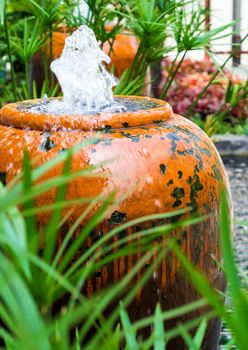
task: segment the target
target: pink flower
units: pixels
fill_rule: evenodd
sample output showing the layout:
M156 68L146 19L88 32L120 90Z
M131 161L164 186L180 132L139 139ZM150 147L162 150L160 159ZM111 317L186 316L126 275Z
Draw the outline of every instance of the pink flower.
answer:
M177 73L176 77L167 94L166 99L171 105L175 113L184 114L196 99L198 95L205 87L209 82L212 76L217 70L214 64L210 60L197 61L193 61L189 59L185 59ZM220 74L218 74L214 82L209 87L203 97L198 102L194 110L193 114L200 113L203 117L209 114L212 114L223 108L223 105L225 100L226 90L229 80L230 80L234 83L240 83L241 81L230 73L225 71L225 78ZM234 108L231 112L232 115L243 119L248 117L248 102L241 101L238 106ZM159 84L159 92L162 92L163 87L166 80L168 77L172 62L167 58L165 58L162 63L162 78Z

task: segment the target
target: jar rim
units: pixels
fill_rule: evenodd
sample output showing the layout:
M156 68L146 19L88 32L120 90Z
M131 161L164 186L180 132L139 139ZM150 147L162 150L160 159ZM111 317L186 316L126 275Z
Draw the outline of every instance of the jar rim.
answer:
M24 109L25 105L33 105L43 100L39 99L28 100L20 102L7 104L0 111L0 124L21 129L26 129L46 131L68 130L99 131L107 128L116 129L120 129L128 127L136 127L149 125L158 122L163 122L169 119L173 112L171 107L167 102L154 98L139 96L125 96L117 95L116 98L121 99L128 99L153 103L157 106L146 109L142 109L137 111L117 112L102 112L96 115L91 114L79 115L64 115L42 114L32 112Z

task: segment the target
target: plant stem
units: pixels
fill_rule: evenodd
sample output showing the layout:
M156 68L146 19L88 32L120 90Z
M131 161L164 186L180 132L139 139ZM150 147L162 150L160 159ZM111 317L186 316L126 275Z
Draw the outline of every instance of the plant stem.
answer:
M49 42L50 48L50 63L52 62L53 58L53 32L51 22L49 25L49 36L50 44ZM50 73L50 79L51 87L55 86L54 85L54 75L51 70Z
M185 117L187 117L192 113L198 102L205 94L209 87L213 82L216 77L217 77L219 73L218 69L212 76L208 83L202 90L198 95L191 106L190 107L186 112ZM229 58L222 64L221 68L222 70L227 62L231 57L229 55Z
M136 72L136 76L143 76L145 77L147 70L149 64L148 64L146 59L145 59L143 55L140 60L139 66L137 68Z
M138 50L135 56L131 66L129 70L128 75L127 81L129 81L133 78L136 76L134 74L134 77L132 76L134 71L135 71L136 66L139 60L139 58L141 55L141 51L142 51L140 47L139 45Z
M234 107L238 105L240 101L241 101L248 96L248 91L244 91L237 99L226 108L223 112L218 115L216 112L214 115L215 116L219 115L218 116L218 119L219 117L222 121L224 119L228 112L232 110Z
M47 45L46 43L45 48L43 55L44 69L45 85L45 93L48 93L49 78L48 75L48 64L47 51L48 47L47 49Z
M230 111L239 104L239 102L248 97L248 79L245 85L242 93L231 103L224 109L226 104L222 104L217 111L216 110L213 116L214 117L222 118L222 120L223 120L227 113ZM221 111L222 109L222 113Z
M26 86L28 98L31 98L31 94L29 80L29 63L27 60L25 63L25 72Z
M175 78L177 73L183 62L187 52L187 50L185 50L183 55L179 62L170 79L168 83L166 82L162 92L160 96L160 99L164 99L171 85ZM177 58L178 54L176 57ZM174 61L173 64L174 66Z
M8 29L7 21L6 18L6 14L4 17L4 27L6 39L8 54L11 70L11 79L13 91L14 97L14 101L17 102L17 94L16 83L14 67L11 53L10 44Z
M172 75L171 74L172 73L176 62L179 54L179 52L178 51L172 63L172 65L170 69L171 72L170 74L169 70L168 68L168 74L169 72L168 78ZM166 80L163 87L161 95L164 93L164 89L165 90L168 83L168 79L167 78Z

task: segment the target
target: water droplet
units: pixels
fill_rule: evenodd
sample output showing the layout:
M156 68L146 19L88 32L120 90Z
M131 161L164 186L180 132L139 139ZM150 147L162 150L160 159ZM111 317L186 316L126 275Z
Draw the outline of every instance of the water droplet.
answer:
M153 184L153 180L151 176L147 176L146 179L146 183L150 185L151 184Z
M156 207L161 208L162 205L160 200L156 198L155 197L154 202Z
M140 155L146 158L148 158L150 155L149 151L145 148L141 148L143 149L139 149L139 153L142 154Z

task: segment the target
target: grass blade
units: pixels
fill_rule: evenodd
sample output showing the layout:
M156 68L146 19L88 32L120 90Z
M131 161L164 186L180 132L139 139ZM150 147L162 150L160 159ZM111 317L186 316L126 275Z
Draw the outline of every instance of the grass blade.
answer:
M165 349L165 345L164 328L164 322L163 320L161 308L159 304L157 304L154 317L154 350L158 350Z
M123 328L124 333L126 342L126 345L125 350L139 350L139 346L137 341L136 339L136 335L134 331L128 315L122 304L121 303L120 310L120 317Z

